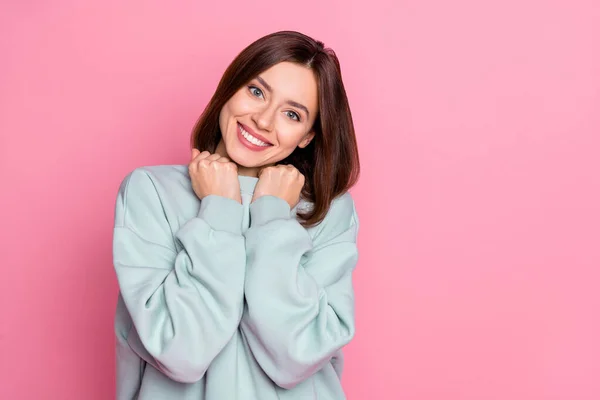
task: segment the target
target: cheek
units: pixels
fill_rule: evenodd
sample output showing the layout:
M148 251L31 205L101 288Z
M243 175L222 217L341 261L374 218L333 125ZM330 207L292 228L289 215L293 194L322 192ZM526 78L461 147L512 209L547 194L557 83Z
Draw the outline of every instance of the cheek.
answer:
M245 114L251 111L253 104L252 99L249 98L246 93L238 92L228 103L227 105L231 116L240 116Z
M229 114L227 107L227 105L225 105L221 110L221 111L219 115L219 127L222 134L226 133L227 127L227 122Z
M292 150L296 148L300 143L304 137L305 137L306 133L304 128L294 127L290 127L289 125L284 127L280 130L279 139L281 147Z
M240 115L239 106L239 102L236 102L234 98L227 102L223 107L219 116L219 123L221 131L225 136L233 131L234 121L232 119Z
M222 109L219 117L219 121L222 131L230 121L231 118L238 117L243 114L248 112L248 108L247 101L244 97L243 93L238 92L224 105Z

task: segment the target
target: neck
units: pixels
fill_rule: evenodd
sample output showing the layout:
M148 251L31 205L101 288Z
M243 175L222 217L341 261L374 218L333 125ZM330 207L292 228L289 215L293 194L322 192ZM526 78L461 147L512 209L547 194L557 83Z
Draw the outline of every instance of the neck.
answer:
M259 168L248 168L237 164L238 166L238 175L243 176L254 177L258 177Z

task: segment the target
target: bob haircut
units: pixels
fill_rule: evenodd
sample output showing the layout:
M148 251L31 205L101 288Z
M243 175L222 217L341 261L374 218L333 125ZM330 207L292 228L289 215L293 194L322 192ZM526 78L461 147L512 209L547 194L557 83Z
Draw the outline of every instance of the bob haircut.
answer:
M341 74L340 64L333 50L325 47L323 43L298 32L290 31L280 31L265 36L250 44L233 60L224 73L210 101L194 126L191 135L191 145L198 150L214 153L221 139L219 117L221 110L228 100L240 89L264 71L281 62L291 62L306 66L314 72L318 87L318 114L313 126L315 136L308 146L303 149L298 147L286 158L277 164L291 164L305 176L305 183L301 195L303 199L313 204L305 213L297 213L304 227L316 225L324 219L333 200L354 186L359 177L360 165L353 121Z

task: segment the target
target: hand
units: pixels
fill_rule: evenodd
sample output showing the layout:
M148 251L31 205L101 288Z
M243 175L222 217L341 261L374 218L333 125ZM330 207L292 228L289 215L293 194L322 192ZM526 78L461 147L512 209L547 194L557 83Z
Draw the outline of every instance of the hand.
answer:
M238 177L237 165L228 159L217 154L211 154L207 151L201 152L194 148L192 151L192 159L189 164L188 168L194 192L201 199L210 195L216 195L232 199L241 203L241 192Z
M286 201L289 205L291 210L298 202L305 182L305 177L293 165L277 165L262 169L259 174L259 180L256 185L252 201L264 196L269 195L278 197Z

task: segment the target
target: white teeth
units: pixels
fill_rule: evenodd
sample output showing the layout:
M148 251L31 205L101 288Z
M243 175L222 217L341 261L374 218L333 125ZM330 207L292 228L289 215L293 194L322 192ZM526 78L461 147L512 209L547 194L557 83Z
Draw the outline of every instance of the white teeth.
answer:
M241 125L239 126L242 134L248 141L256 145L264 147L269 146L269 144L262 141L254 137L244 130L242 126Z

